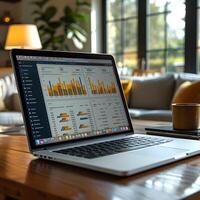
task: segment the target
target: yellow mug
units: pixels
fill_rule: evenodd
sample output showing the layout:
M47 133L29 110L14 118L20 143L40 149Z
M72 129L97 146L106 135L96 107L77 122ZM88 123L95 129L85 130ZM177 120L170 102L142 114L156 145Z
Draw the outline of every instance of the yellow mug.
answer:
M195 130L200 129L200 104L196 103L176 103L172 104L172 119L173 127L174 129L187 130Z

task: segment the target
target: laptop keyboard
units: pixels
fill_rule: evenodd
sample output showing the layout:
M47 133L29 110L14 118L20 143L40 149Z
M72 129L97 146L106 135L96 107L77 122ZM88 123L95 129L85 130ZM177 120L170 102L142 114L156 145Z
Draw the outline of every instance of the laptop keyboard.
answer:
M172 139L168 139L149 137L145 137L135 136L137 137L133 137L120 139L93 144L77 147L76 147L65 149L54 151L54 152L73 156L82 157L90 159L119 153L129 151L135 150L161 144L172 141Z

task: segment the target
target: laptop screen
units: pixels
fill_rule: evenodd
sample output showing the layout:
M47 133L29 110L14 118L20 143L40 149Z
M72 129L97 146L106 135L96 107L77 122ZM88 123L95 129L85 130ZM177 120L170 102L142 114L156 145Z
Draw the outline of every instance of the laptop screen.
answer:
M47 144L78 139L107 134L113 134L119 132L125 132L131 130L127 116L125 111L113 66L111 59L95 59L58 57L30 56L18 55L16 57L19 68L19 73L21 81L22 92L25 99L26 109L28 113L32 136L35 146L39 146Z

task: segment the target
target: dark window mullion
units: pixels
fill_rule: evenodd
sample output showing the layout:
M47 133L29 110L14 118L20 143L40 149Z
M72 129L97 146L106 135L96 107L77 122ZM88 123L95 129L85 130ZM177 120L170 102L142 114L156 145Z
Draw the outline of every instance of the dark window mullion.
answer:
M168 51L174 51L183 50L183 47L179 47L181 48L167 48L153 49L147 49L147 52L154 52L167 50Z
M106 24L107 18L107 11L106 0L102 0L102 6L101 4L102 8L102 24L101 22L102 28L102 53L106 53L107 51L107 22Z
M137 19L139 17L136 16L134 17L120 18L109 20L105 21L108 23L110 22L114 22L123 21L121 20L125 21L133 19Z
M168 42L168 37L167 30L168 32L167 21L167 16L168 12L167 14L168 7L168 3L165 4L164 20L164 44L165 48L164 53L164 66L167 71L167 56L168 50L167 52Z
M147 43L146 45L147 37L147 26L146 20L147 20L146 16L147 10L147 0L138 0L138 33L138 41L137 45L138 49L138 68L141 69L143 67L146 69L147 65L146 64L147 58L146 60L147 54L146 56ZM145 61L145 66L143 66L142 66L144 62L142 61Z
M124 45L125 47L124 43L125 39L124 41L125 31L125 25L124 20L121 20L121 48L122 56L121 54L122 58L122 62L124 67L125 67L124 64L124 55L123 57L124 53ZM121 18L125 17L124 16L124 0L121 0Z
M197 30L198 32L197 25L197 0L186 0L186 11L185 24L186 22L185 29L185 67L184 71L187 72L193 73L197 73L197 53L196 49L197 43Z
M171 13L171 11L166 10L163 12L159 12L146 14L147 17L156 16L167 14Z

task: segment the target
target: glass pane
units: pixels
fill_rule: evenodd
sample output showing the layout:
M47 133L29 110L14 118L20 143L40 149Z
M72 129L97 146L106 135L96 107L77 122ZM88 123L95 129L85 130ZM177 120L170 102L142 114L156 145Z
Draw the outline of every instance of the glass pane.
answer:
M185 5L183 1L175 1L170 3L170 8L171 12L167 15L167 35L168 47L171 48L183 47L184 46L185 28ZM177 13L177 7L179 11Z
M200 9L198 9L198 44L197 44L199 48L200 46Z
M168 10L172 12L175 12L177 15L181 15L183 10L185 9L185 0L168 0ZM178 9L179 12L177 12L177 7Z
M173 11L171 10L176 10L177 14L179 14L179 12L182 8L180 7L184 6L184 4L185 0L149 0L147 1L148 9L148 14L155 13L164 12ZM177 13L177 9L178 7L178 11Z
M167 10L169 2L168 0L149 0L147 1L148 9L147 13L150 13L148 14L152 13L165 12L163 11Z
M148 25L148 34L147 47L149 50L152 49L160 49L165 48L165 40L164 35L165 26L164 15L158 15L156 16L152 16L148 17L147 21Z
M132 68L136 68L137 66L137 53L135 52L126 52L123 54L124 66L125 67Z
M107 51L108 53L112 53L121 52L122 51L121 46L121 22L109 22L111 23L107 23Z
M200 7L200 0L198 0L198 7Z
M130 17L137 16L137 0L124 0L124 5L123 3L124 7L124 17L127 18L125 17Z
M168 31L168 40L167 38L168 42L167 41L168 45L168 48L181 48L179 47L183 48L184 46L184 41L185 31L183 30L174 30L176 29L172 30L172 29Z
M164 53L165 52L161 51L156 52L158 51L154 52L148 52L147 57L147 64L148 62L147 67L150 69L155 70L159 72L164 70L165 66L164 68L165 65L164 60Z
M124 74L123 67L123 62L122 55L120 54L115 54L117 55L113 54L117 68L119 75L120 75Z
M123 62L122 55L120 54L115 54L117 55L113 55L115 60L116 66L119 67L123 67Z
M183 72L184 70L184 52L183 50L180 50L176 51L169 51L167 55L167 69L165 69L169 72Z
M107 8L107 20L119 19L122 18L121 13L121 0L106 0L107 6L106 4Z
M130 19L132 20L128 20L124 21L124 30L125 28L124 37L124 51L136 51L137 49L137 20L135 19Z

